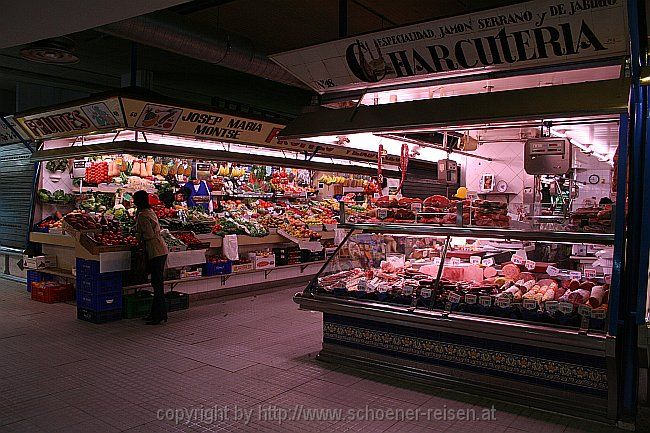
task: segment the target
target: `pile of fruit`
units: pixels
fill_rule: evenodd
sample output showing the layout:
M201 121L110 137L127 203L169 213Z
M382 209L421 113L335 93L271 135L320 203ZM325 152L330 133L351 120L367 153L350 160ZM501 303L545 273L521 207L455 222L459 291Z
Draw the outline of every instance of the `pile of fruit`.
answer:
M202 243L193 233L189 232L176 232L172 234L174 235L173 236L185 244L189 246L192 245L200 244Z
M101 225L99 221L92 217L88 214L82 211L75 211L68 214L64 217L65 222L70 225L73 229L78 230L94 230L101 229Z
M124 236L117 231L108 230L101 233L94 234L91 238L100 245L109 246L117 246L121 245L130 246L138 246L139 242L137 238L133 236Z
M95 163L93 162L90 166L86 168L85 178L85 182L89 184L96 185L109 182L113 179L109 174L109 164L105 161Z

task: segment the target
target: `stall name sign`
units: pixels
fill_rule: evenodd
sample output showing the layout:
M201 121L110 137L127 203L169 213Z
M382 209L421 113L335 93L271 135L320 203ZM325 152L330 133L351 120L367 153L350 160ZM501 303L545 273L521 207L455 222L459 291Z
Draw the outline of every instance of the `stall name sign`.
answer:
M80 135L103 130L112 130L123 126L123 121L118 99L113 98L108 100L93 102L86 105L75 106L28 116L16 117L17 121L34 140Z
M209 112L180 107L155 104L133 99L123 98L122 100L126 115L127 127L133 129L156 132L179 136L252 145L287 151L312 153L316 151L318 155L323 156L348 158L374 162L378 159L375 152L335 145L324 144L301 140L286 140L277 138L286 125L249 119L216 112ZM388 164L399 164L399 155L389 155Z
M438 78L446 76L564 64L581 61L624 56L627 52L626 2L622 0L540 0L383 31L277 54L270 58L320 93L373 87Z

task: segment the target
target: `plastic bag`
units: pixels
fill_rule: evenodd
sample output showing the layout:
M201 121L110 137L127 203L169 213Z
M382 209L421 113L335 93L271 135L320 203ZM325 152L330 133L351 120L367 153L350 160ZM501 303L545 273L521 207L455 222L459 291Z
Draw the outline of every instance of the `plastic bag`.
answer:
M232 234L224 236L222 248L223 253L227 259L234 261L239 260L238 243L237 235Z

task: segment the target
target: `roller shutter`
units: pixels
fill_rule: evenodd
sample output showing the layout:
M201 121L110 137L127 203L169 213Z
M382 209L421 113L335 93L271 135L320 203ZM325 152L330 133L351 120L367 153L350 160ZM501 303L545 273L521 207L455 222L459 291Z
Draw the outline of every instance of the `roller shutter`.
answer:
M15 248L25 248L30 223L32 186L34 171L34 163L30 161L31 152L22 144L0 146L0 184L4 190L0 194L0 246Z

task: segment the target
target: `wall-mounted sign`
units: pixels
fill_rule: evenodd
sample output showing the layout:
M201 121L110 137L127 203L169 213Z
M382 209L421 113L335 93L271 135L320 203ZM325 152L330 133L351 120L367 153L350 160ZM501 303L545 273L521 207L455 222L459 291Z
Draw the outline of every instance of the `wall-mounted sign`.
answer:
M22 142L21 138L25 140L31 140L29 138L15 121L13 116L7 116L0 119L0 146L18 143Z
M183 107L155 104L135 99L123 98L122 102L125 110L127 128L209 140L213 140L254 145L287 151L312 153L316 150L318 156L338 157L376 162L377 158L376 152L336 145L324 144L301 140L290 140L278 139L278 135L284 129L285 125L245 118L216 112L197 110ZM389 155L383 160L387 164L399 164L399 155Z
M85 104L16 118L17 121L28 134L35 140L81 135L104 130L112 130L123 126L122 115L118 98L112 98L107 100L92 102Z
M565 0L539 0L367 34L274 55L270 58L320 93L367 88L467 74L536 67L623 56L627 53L627 35L626 2L622 0L583 1Z

